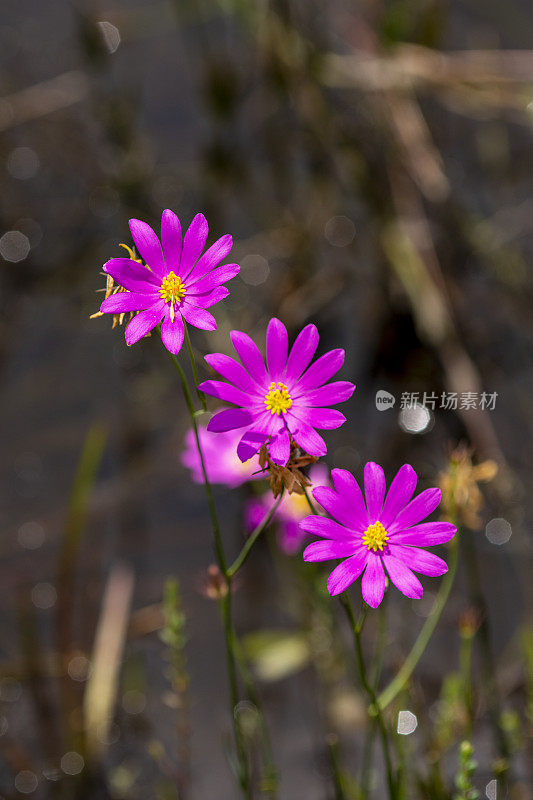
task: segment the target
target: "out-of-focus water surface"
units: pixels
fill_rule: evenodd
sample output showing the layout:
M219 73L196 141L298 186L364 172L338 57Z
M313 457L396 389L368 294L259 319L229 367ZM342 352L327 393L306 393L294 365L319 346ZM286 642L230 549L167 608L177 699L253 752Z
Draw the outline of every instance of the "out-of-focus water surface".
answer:
M215 309L219 327L214 335L194 331L194 344L201 353L228 351L228 331L241 328L261 340L269 317L280 316L293 334L311 320L321 328L321 350L343 346L347 354L342 376L358 385L344 411L349 423L328 435L328 465L346 466L359 475L366 460L382 462L389 477L405 460L414 465L424 486L433 485L453 444L471 442L479 459L498 459L501 473L488 493L477 545L495 652L511 707L523 685L513 666L514 647L531 608L531 332L532 170L531 10L526 3L429 2L361 3L226 2L4 2L0 35L1 224L0 237L0 387L3 435L0 574L4 588L0 744L0 795L45 797L60 791L42 770L57 769L65 751L58 686L65 684L55 654L58 566L71 486L87 431L98 423L109 433L74 569L72 657L90 655L107 579L118 562L134 571L132 609L137 613L160 602L166 576L178 576L187 619L192 729L190 798L235 798L221 736L229 734L223 647L216 605L200 591L206 568L214 560L202 487L194 485L178 459L188 423L176 375L155 333L130 349L106 318L88 320L100 305L101 265L130 240L126 220L135 215L158 227L162 208L171 207L186 224L201 209L210 221L210 239L231 231L236 241L232 259L243 265L226 302ZM129 630L112 738L102 757L109 785L93 785L86 796L168 797L171 781L155 741L172 754L176 747L176 712L169 704L163 645L149 624ZM285 799L330 797L320 709L313 702L313 669L261 687ZM236 593L237 630L291 626L276 549L262 545L252 556ZM463 573L417 675L424 702L434 703L443 674L457 667L456 619L467 603ZM397 594L389 601L391 666L419 631L425 613ZM241 542L241 491L217 490L227 548L236 554ZM420 433L399 414L402 392L436 393L437 406ZM474 390L498 394L493 411L439 409L441 393ZM483 525L494 517L509 521L513 536L501 546L486 538ZM68 725L75 731L85 682L72 680ZM393 410L377 411L374 395L382 388L397 397ZM517 775L528 786L527 759L518 757ZM357 735L347 736L346 753L357 760ZM480 755L491 749L482 727ZM145 695L132 710L131 691Z

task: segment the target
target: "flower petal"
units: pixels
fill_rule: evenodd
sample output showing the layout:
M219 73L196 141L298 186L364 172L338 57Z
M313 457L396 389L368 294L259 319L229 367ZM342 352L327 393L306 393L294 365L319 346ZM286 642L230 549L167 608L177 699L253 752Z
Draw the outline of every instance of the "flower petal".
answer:
M230 335L233 345L244 367L256 382L264 386L268 383L268 377L263 358L259 350L253 341L246 333L238 331L232 331Z
M213 290L202 294L194 295L194 303L199 307L204 308L208 308L223 300L229 296L230 292L226 287L220 286Z
M217 240L199 259L194 267L188 275L188 283L192 283L199 280L212 270L228 255L232 248L233 242L231 235L227 234Z
M161 282L160 278L143 265L131 259L125 258L113 258L106 262L103 267L103 271L112 276L115 281L125 288L131 291L141 291L145 292L159 288Z
M316 351L319 341L319 336L317 328L314 324L309 324L303 328L297 337L292 347L288 358L286 372L286 377L289 384L295 383L308 366Z
M252 418L249 412L245 410L232 408L223 410L214 415L210 420L207 426L208 431L220 433L240 428L252 424Z
M181 349L184 338L184 326L182 317L179 313L175 315L174 321L171 320L170 311L167 309L161 328L161 335L163 343L169 352L177 355Z
M394 556L391 551L390 555L384 554L383 559L384 565L393 584L406 596L413 599L420 599L423 594L423 587L418 579L404 562L403 560Z
M213 396L226 402L232 403L239 406L246 407L249 405L249 396L242 391L227 383L214 380L208 380L199 385L199 389L209 395Z
M340 412L334 409L320 408L293 408L291 410L291 415L314 428L322 430L327 430L336 429L346 422L346 417Z
M100 309L101 313L121 313L144 310L149 308L158 302L158 298L157 294L143 294L135 292L120 292L115 294L111 295L102 302Z
M297 444L308 454L315 457L319 457L324 456L327 452L327 447L321 436L310 426L298 420L298 428L292 432L294 438Z
M356 388L354 383L343 381L337 381L326 385L320 388L309 392L302 397L302 401L309 406L317 406L317 407L334 405L340 402L344 402L350 398Z
M324 354L311 365L299 380L297 386L299 394L319 387L326 383L343 365L345 357L345 352L341 349L335 349Z
M331 540L321 540L313 543L307 546L303 553L303 557L304 561L315 562L348 557L352 556L354 548L350 543Z
M433 577L442 575L448 571L448 567L445 561L441 558L420 548L391 544L389 549L392 555L401 560L412 570Z
M300 521L300 527L308 533L339 541L349 542L354 550L357 544L357 540L352 531L329 518L317 515L310 515Z
M249 430L242 437L237 447L237 454L243 463L255 455L268 438L268 434L266 434L261 431Z
M186 322L195 327L203 330L212 331L216 330L217 326L216 320L212 314L206 310L195 305L189 302L183 302L180 309L182 315Z
M184 237L180 264L179 275L183 278L190 274L193 267L201 255L207 239L208 231L208 224L204 215L199 212L193 219Z
M238 385L245 391L258 396L260 392L258 385L253 380L245 369L234 359L223 354L211 354L204 357L206 362L226 380L234 385Z
M398 514L406 505L410 500L416 488L417 478L415 471L409 464L404 464L399 470L392 482L386 497L381 518L381 522L387 530Z
M374 523L380 517L383 505L386 485L383 469L379 465L374 462L369 462L365 465L364 472L364 481L366 504L370 523Z
M167 273L161 245L157 236L151 227L146 223L140 220L134 219L130 219L129 224L130 230L137 250L141 257L152 270L162 277Z
M361 548L358 552L340 564L333 570L328 578L327 583L328 592L331 596L335 596L346 590L360 575L367 563L368 557L368 552L366 548Z
M361 490L353 475L347 470L337 468L332 470L331 474L336 492L341 496L345 497L351 508L351 519L357 521L357 530L362 532L368 527L369 523L368 514Z
M439 504L441 497L441 491L437 488L432 488L424 491L412 500L396 517L389 529L389 533L391 533L402 530L419 522L433 512Z
M180 222L176 214L169 209L163 211L161 226L161 239L165 261L167 271L174 271L178 275L182 249L182 235Z
M425 546L432 546L444 543L450 541L457 532L456 526L448 522L443 521L441 522L431 522L419 524L407 529L398 531L390 534L390 543L399 544Z
M161 300L146 310L142 311L131 320L125 330L125 339L127 344L131 345L138 341L155 327L161 320L163 316L165 308L164 301Z
M381 557L380 557L369 552L367 564L362 580L362 592L363 598L367 604L373 608L377 608L381 602L383 598L385 587L385 576Z
M272 318L268 324L266 336L266 356L268 372L272 381L277 381L284 377L288 353L288 337L287 330L284 324L276 318Z
M289 436L286 430L283 430L278 436L272 437L268 445L268 449L273 462L281 466L285 466L290 456L290 441Z
M220 285L230 280L237 275L240 269L239 264L226 264L215 269L197 283L189 284L189 279L187 279L187 294L193 297L197 294L205 293L216 288Z

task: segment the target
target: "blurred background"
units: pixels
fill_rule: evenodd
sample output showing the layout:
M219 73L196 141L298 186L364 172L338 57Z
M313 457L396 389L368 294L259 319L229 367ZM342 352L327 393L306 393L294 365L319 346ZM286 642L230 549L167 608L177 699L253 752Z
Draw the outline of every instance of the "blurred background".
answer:
M198 210L208 217L211 241L229 231L236 242L230 259L242 264L227 301L216 307L217 334L193 333L198 353L229 351L229 330L247 330L262 347L267 319L276 314L294 334L310 320L321 329L321 350L344 346L347 355L342 377L358 384L343 429L328 434L328 465L347 467L359 477L367 459L383 464L389 481L402 462L414 464L422 487L435 485L460 441L471 448L475 462L497 461L499 474L486 487L484 505L464 533L470 552L404 705L419 725L407 724L404 756L413 775L407 798L451 798L457 741L470 732L457 702L456 674L465 648L458 622L473 607L486 644L473 652L473 674L495 691L475 693L472 717L481 795L496 800L495 761L509 758L505 797L532 799L533 644L530 462L533 384L531 322L533 55L531 4L526 0L331 0L113 0L80 2L3 0L0 33L0 212L0 388L3 434L0 574L4 596L0 670L0 796L235 799L236 790L224 753L230 731L222 641L216 605L205 593L206 568L214 560L202 486L194 485L179 459L188 422L176 375L155 334L129 349L108 317L89 319L102 301L102 264L130 243L127 219L138 216L158 229L162 208L171 207L186 226ZM331 626L300 592L301 558L283 556L273 537L255 548L235 597L237 628L247 642L271 734L281 799L335 798L328 743L340 741L345 767L355 773L361 757L364 700L325 655L330 650ZM384 679L390 678L430 612L439 580L427 579L425 600L413 604L395 592L389 602ZM242 543L242 502L247 490L217 491L227 550L235 554ZM458 409L441 407L442 392L458 394ZM240 709L254 738L255 705ZM396 403L380 410L375 394L383 389ZM316 703L319 682L326 684L327 709ZM405 409L404 393L417 393L421 404ZM369 648L378 633L370 624ZM484 409L481 393L493 396Z

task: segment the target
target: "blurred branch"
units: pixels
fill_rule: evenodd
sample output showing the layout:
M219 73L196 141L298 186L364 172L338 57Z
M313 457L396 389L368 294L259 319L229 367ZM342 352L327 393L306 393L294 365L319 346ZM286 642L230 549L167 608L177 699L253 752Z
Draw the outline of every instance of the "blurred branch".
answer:
M533 50L476 50L445 53L413 44L400 44L390 56L376 55L361 51L348 55L329 54L325 56L322 79L327 85L348 88L358 88L369 91L377 91L420 88L446 88L453 86L484 87L488 85L510 86L514 84L531 84L533 70Z
M134 571L128 566L119 563L112 569L106 587L96 633L92 659L92 670L88 681L84 698L84 717L87 751L88 755L93 758L99 755L108 740L109 727L112 723L114 705L116 697L123 651L128 629L130 608L134 585Z
M80 70L72 70L64 73L50 80L41 82L15 93L0 98L0 132L15 126L47 115L53 112L70 106L85 99L89 93L89 80Z

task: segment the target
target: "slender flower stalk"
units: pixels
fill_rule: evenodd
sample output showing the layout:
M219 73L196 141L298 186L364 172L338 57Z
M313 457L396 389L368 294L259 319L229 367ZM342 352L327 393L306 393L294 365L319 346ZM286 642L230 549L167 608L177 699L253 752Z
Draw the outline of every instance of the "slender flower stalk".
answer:
M199 385L199 376L196 362L188 329L187 323L184 321L184 337L190 361L195 386L197 395L202 405L204 413L207 411L207 405L205 395L198 387Z
M367 605L364 606L360 619L356 621L352 604L346 592L340 595L340 600L349 620L353 635L358 671L361 684L370 702L369 714L375 717L380 735L385 762L388 791L390 800L397 800L397 784L392 763L389 744L389 734L379 706L375 692L367 675L362 649L361 635L367 612Z
M198 429L197 419L193 401L186 376L176 356L171 352L171 358L179 375L186 403L189 413L200 458L201 466L212 525L216 552L218 563L222 573L226 578L226 559L224 551L218 518L211 485L209 481Z
M248 800L252 799L252 790L249 767L241 729L235 714L235 709L239 701L238 685L231 608L231 577L228 573L227 565L213 493L208 477L198 430L197 420L192 397L186 376L176 356L171 353L171 357L179 375L186 403L189 413L199 453L205 488L211 518L214 540L215 551L220 570L226 582L226 589L222 594L219 603L224 629L227 668L230 694L230 710L239 765L238 779L244 796Z
M377 642L371 669L370 679L377 695L386 645L387 633L387 593L383 601L378 610L378 625ZM367 726L363 748L362 761L360 775L360 782L362 797L367 797L370 790L370 782L372 769L373 753L373 748L377 727L375 719L372 719Z
M255 543L261 534L270 523L281 503L284 495L283 490L278 498L263 519L252 532L247 539L245 544L236 559L227 569L227 575L231 580L238 571L243 565Z

